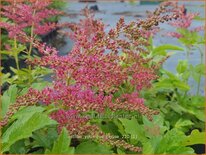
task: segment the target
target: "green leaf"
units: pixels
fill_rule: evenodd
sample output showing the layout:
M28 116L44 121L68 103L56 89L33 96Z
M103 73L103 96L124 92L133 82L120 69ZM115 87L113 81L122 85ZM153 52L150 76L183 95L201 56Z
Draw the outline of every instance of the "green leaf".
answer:
M5 55L14 56L14 53L11 51L5 50L1 50L0 53Z
M25 110L20 111L21 114L18 114L18 111L16 116L17 120L3 133L2 140L2 152L8 151L11 145L15 143L17 141L26 138L31 137L33 132L44 127L49 125L53 125L57 124L56 121L50 119L48 116L41 112L37 112L40 110L36 107L38 109L36 113L35 110L35 106L31 107L27 107L23 109ZM33 109L34 111L28 114L29 110L27 109ZM25 112L26 111L28 112Z
M168 79L163 79L160 81L154 84L154 88L159 89L171 89L169 90L177 88L183 91L187 91L190 90L190 86L184 82L181 81L177 79L173 80L174 79L170 79L166 78Z
M179 74L183 73L187 70L188 66L188 62L186 60L182 60L181 62L180 60L176 68L176 69Z
M166 56L167 54L168 53L164 50L154 50L152 53L153 56Z
M107 121L106 124L102 125L104 124L100 123L100 126L103 132L108 133L110 133L114 135L118 135L119 134L118 129L118 127L112 122Z
M14 154L26 154L26 147L24 141L25 140L21 140L19 141L18 141L11 146L9 153Z
M198 108L201 107L205 107L205 97L203 96L192 96L191 98L191 102L192 104L191 105Z
M172 84L170 79L164 79L154 84L154 88L157 89L174 89L174 88L173 84Z
M199 74L204 75L205 73L205 65L203 64L199 64L195 66L194 71Z
M164 120L163 116L159 115L155 115L154 114L153 119L154 120L150 121L146 118L148 117L143 116L143 121L145 130L147 131L146 134L147 136L148 134L148 137L158 136L164 134L164 132L168 130L168 127L164 126Z
M75 154L112 154L113 152L106 146L101 144L101 145L97 143L90 141L86 141L88 142L84 142L77 146L77 148L75 150Z
M119 119L123 125L125 129L125 131L126 133L131 135L131 137L136 137L137 139L138 140L142 142L146 141L146 139L147 139L145 135L146 135L145 132L144 128L140 125L138 123L136 119L134 118L131 119L131 120L123 118L121 119Z
M30 86L34 89L41 90L48 86L49 86L50 83L46 81L44 82L34 83Z
M176 122L175 127L177 128L181 128L181 127L194 125L194 123L192 121L181 118Z
M14 104L16 100L17 94L18 88L17 90L17 85L11 85L7 91L5 91L2 97L2 109L1 114L3 117L6 113L8 109L9 105Z
M183 81L188 81L189 78L191 74L190 70L188 70L183 73L185 74L182 74L182 77Z
M182 144L182 145L187 146L197 144L205 144L205 132L199 132L199 130L195 129L195 131L194 129L188 137L187 135L187 137L183 143Z
M117 149L117 153L120 154L125 154L125 152L118 148Z
M189 147L178 146L174 146L170 148L167 152L167 154L194 154L195 153L193 149Z
M185 134L181 131L174 128L174 129L171 130L166 133L159 144L159 146L156 152L154 153L161 154L168 153L172 147L180 146L180 145L186 138ZM183 145L182 147L184 147Z
M186 83L179 80L178 81L174 81L173 86L174 84L174 87L179 89L180 90L185 91L189 91L190 90L190 86Z
M10 122L12 122L17 119L20 119L24 121L24 120L28 120L33 115L36 113L41 113L46 109L42 107L32 106L28 106L30 107L25 107L21 109L11 117Z
M51 151L47 150L46 149L45 154L72 154L74 153L74 149L73 147L69 147L71 140L71 138L70 138L66 129L67 128L63 128L61 133L58 138L56 142L55 142Z
M170 50L184 51L184 49L178 46L168 44L164 44L164 45L159 46L154 49L153 52L153 53L157 53L161 51Z
M49 128L46 130L38 130L34 132L32 137L35 141L37 144L37 146L43 147L49 149L53 148L52 147L52 145L56 140L58 136L58 134L56 128Z
M205 122L205 108L200 109L196 109L191 107L189 110L189 112L196 116L196 118L197 118L202 121Z
M158 148L159 146L159 144L162 139L162 137L161 136L157 136L155 137L151 137L148 141L143 143L143 154L154 154Z
M9 73L5 73L7 74L0 73L1 79L1 85L4 85L7 81L8 83L9 77L12 75Z

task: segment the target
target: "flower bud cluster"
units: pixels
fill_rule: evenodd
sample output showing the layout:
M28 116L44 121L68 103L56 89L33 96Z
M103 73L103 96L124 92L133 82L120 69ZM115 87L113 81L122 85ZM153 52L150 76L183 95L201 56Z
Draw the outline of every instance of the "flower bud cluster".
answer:
M16 112L22 107L35 105L39 101L41 96L39 92L38 91L33 89L29 89L28 93L27 93L24 95L17 98L15 103L9 106L8 110L4 117L0 122L0 127L3 126L7 125L8 122L12 115Z
M27 28L29 28L33 29L33 34L36 35L43 35L48 33L52 30L53 30L57 27L57 23L50 23L45 20L48 19L48 18L62 14L64 14L62 12L54 9L48 8L51 3L51 1L45 0L23 0L19 1L13 0L4 0L6 1L8 5L3 5L1 11L1 16L8 18L8 20L4 22L5 21L0 21L0 28L3 28L7 30L10 38L20 37L19 34L25 34Z

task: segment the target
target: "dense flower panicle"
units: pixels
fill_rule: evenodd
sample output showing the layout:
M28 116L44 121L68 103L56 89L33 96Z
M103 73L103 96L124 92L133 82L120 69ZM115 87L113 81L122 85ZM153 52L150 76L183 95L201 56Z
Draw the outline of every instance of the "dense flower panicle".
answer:
M51 1L44 1L36 0L28 1L22 0L24 1L9 1L9 5L4 5L2 6L1 15L4 17L8 18L8 21L6 22L1 21L0 23L0 27L6 29L9 33L9 37L11 38L18 37L22 37L18 35L24 33L26 28L31 28L34 30L34 34L39 35L47 34L49 32L57 27L58 26L54 23L50 23L46 22L47 18L63 14L62 12L54 9L49 9L48 7L51 3Z
M124 94L120 97L116 99L115 104L111 104L110 107L113 110L121 110L119 109L123 110L132 111L136 111L143 115L147 116L149 120L152 120L152 116L159 113L157 110L153 110L149 109L145 104L144 106L144 100L143 98L139 98L138 93L135 92L131 94Z
M53 103L60 107L64 105L65 109L73 109L79 112L94 111L98 111L96 112L102 113L104 110L108 101L109 97L102 94L94 94L96 93L89 89L82 89L81 86L76 85L74 86L66 86L64 83L59 82L55 83L54 88L45 88L42 92L42 94L44 94L41 99L42 102L46 104L50 104Z
M49 66L55 71L56 77L56 82L60 83L62 87L56 87L54 83L55 88L48 88L42 91L48 96L43 100L47 104L62 101L61 104L65 105L67 109L74 109L83 112L91 110L102 112L107 107L118 110L123 109L132 110L127 105L133 104L134 109L132 109L146 114L149 110L143 106L143 100L137 96L135 102L127 102L127 104L121 104L118 99L118 104L114 103L107 99L108 103L103 102L107 94L110 99L114 91L118 91L119 87L126 82L130 82L132 87L133 85L135 91L139 91L146 87L150 87L151 81L159 78L156 74L157 66L150 66L152 59L145 59L141 53L141 49L145 52L144 46L148 46L148 37L153 34L151 33L145 36L140 35L144 32L156 30L156 22L162 22L162 20L171 20L173 16L176 18L175 14L168 16L159 17L162 11L159 11L155 17L148 17L148 19L144 21L142 20L125 24L124 19L121 17L115 28L110 30L107 35L104 31L104 24L100 21L94 20L92 15L88 15L88 9L84 9L87 18L85 20L81 20L79 24L75 24L69 25L72 30L71 35L75 41L74 47L68 55L64 56L58 56L56 52L49 55L50 52L40 52L46 55L39 60L36 59L34 62L44 66ZM44 46L40 51L48 51ZM131 96L126 95L128 100ZM155 21L151 25L150 21ZM120 38L123 36L128 39ZM142 104L138 104L140 100ZM139 110L137 107L141 105Z
M50 104L54 104L59 110L51 114L51 117L59 122L59 131L64 126L68 129L70 134L79 135L100 135L104 134L98 129L97 125L90 125L90 118L84 117L87 112L94 111L98 113L104 114L107 108L113 111L125 110L137 112L146 116L152 121L152 115L158 114L158 111L149 109L144 103L144 99L138 94L142 89L150 87L152 81L158 78L157 72L161 66L162 62L156 63L151 59L144 57L148 52L147 47L149 44L148 39L154 35L158 30L158 24L178 17L178 8L172 9L169 15L164 15L168 11L166 3L159 9L155 10L154 15L144 20L139 20L125 25L124 18L121 17L115 28L111 29L107 34L105 31L105 24L100 20L95 20L93 15L89 14L88 8L84 10L85 19L81 20L79 24L70 24L66 25L73 31L68 35L75 41L73 49L66 56L58 56L57 50L40 43L32 38L31 39L34 47L38 49L43 57L28 62L36 65L47 66L54 70L54 81L52 87L48 87L36 93L36 102L40 102L46 105ZM129 144L121 140L110 140L105 137L101 142L109 142L115 146L122 147L129 150L138 152L142 149ZM44 13L39 13L37 20L46 16ZM121 95L117 97L113 94L121 90ZM129 85L131 91L127 91L127 85ZM125 86L124 90L122 92L122 86ZM47 3L41 4L46 6ZM43 27L41 31L45 31ZM42 9L39 5L39 10Z
M62 128L65 127L66 127L70 134L74 136L82 136L84 135L89 131L83 130L85 125L86 126L88 122L89 118L83 117L83 116L81 117L77 111L73 110L69 110L67 111L63 110L59 110L53 113L52 112L51 118L55 119L60 125L58 127L58 131L61 132Z

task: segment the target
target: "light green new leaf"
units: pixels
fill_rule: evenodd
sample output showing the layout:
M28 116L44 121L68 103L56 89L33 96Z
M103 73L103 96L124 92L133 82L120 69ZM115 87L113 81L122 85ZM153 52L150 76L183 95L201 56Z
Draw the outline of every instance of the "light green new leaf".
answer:
M183 73L187 70L188 66L188 62L186 60L182 60L181 62L180 60L176 68L176 69L179 74Z
M50 150L46 150L45 153L46 154L74 154L74 149L73 147L69 147L71 140L71 138L70 138L66 129L67 128L63 128L63 129L56 142L54 142L53 148L52 148L50 152Z
M192 121L180 118L176 123L175 126L176 128L180 128L186 126L190 126L194 124Z
M203 64L199 64L194 67L194 71L199 74L204 75L205 73L205 65Z
M197 144L205 144L205 132L199 132L199 130L195 129L195 131L194 129L188 137L187 135L187 137L183 143L183 145L187 146Z
M179 80L165 79L162 80L154 84L154 88L161 89L171 89L169 90L177 88L183 91L187 91L190 90L190 86L186 83Z
M161 51L170 50L183 51L184 51L184 49L178 46L167 44L165 44L157 47L153 50L153 54L158 53Z
M186 83L179 80L178 81L174 81L174 83L173 83L175 88L177 88L183 91L189 91L190 90L190 86Z
M174 128L174 129L171 130L166 133L159 144L159 146L156 152L154 153L159 154L161 154L168 153L172 147L176 147L181 145L180 144L184 141L186 137L184 133L181 131Z
M36 107L37 109L37 111L35 111L35 106L31 107L26 107L24 110L20 111L21 115L17 113L17 114L15 117L18 119L3 133L2 140L2 153L9 150L10 146L19 140L32 136L32 132L33 132L44 127L49 125L53 125L57 124L56 121L50 119L48 116L41 112L39 112L40 109ZM30 113L28 109L33 109L34 111ZM25 112L26 110L27 112L27 113Z
M162 136L157 136L155 137L151 137L147 142L143 143L143 154L154 154L158 148L159 146L160 141L162 140Z

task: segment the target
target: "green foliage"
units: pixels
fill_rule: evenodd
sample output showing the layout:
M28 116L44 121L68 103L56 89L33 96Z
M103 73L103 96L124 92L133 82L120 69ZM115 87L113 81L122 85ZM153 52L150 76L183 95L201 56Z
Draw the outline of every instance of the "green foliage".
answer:
M18 86L23 88L26 87L31 86L32 83L37 83L38 81L42 81L44 83L41 78L43 78L45 75L50 74L53 72L49 69L44 67L36 67L35 69L31 70L26 68L22 68L21 70L16 69L12 67L10 67L13 72L15 75L11 77L11 78L7 80L8 83L13 84L18 84Z
M74 153L74 149L73 147L69 147L71 140L71 139L68 134L66 128L63 128L61 133L55 142L54 141L53 148L52 147L51 152L50 150L46 150L45 153L46 154L72 154Z
M153 137L147 141L147 142L143 144L143 153L146 154L180 154L178 153L189 154L194 153L193 149L188 147L185 147L182 143L186 138L186 137L183 132L180 131L176 129L173 129L169 131L163 136L157 136Z
M50 149L52 148L52 144L55 142L58 137L58 135L57 131L55 127L53 127L46 129L42 129L38 130L33 133L32 138L33 138L35 142L35 146L42 147L46 149Z
M182 128L182 127L194 125L194 123L190 120L188 120L186 119L181 118L176 122L175 127L176 128Z
M45 108L41 107L31 106L33 107L28 107L24 108L15 114L12 118L12 120L16 120L11 124L2 136L2 153L8 151L9 151L10 146L19 140L30 137L32 136L32 132L50 125L55 125L56 123L55 121L50 119L48 116L43 113L44 109Z
M75 154L110 154L114 153L110 150L110 148L104 145L96 143L97 142L87 141L86 142L82 142L80 145L79 144L75 150Z
M135 139L135 141L139 141L143 142L146 141L146 134L144 128L139 124L135 118L132 118L131 120L124 118L120 119L119 119L123 125L124 127L125 133L128 134L129 134L130 139Z
M170 89L170 90L172 89L173 90L177 88L182 91L188 91L190 90L190 86L186 83L170 72L165 70L162 70L162 74L166 75L165 76L165 77L163 76L160 78L158 82L154 84L155 89L160 89L158 90L165 89Z
M204 44L205 40L204 37L200 36L197 31L196 33L195 31L193 32L189 31L188 29L178 28L177 31L178 32L184 36L184 37L178 39L182 44L188 47L200 44Z

